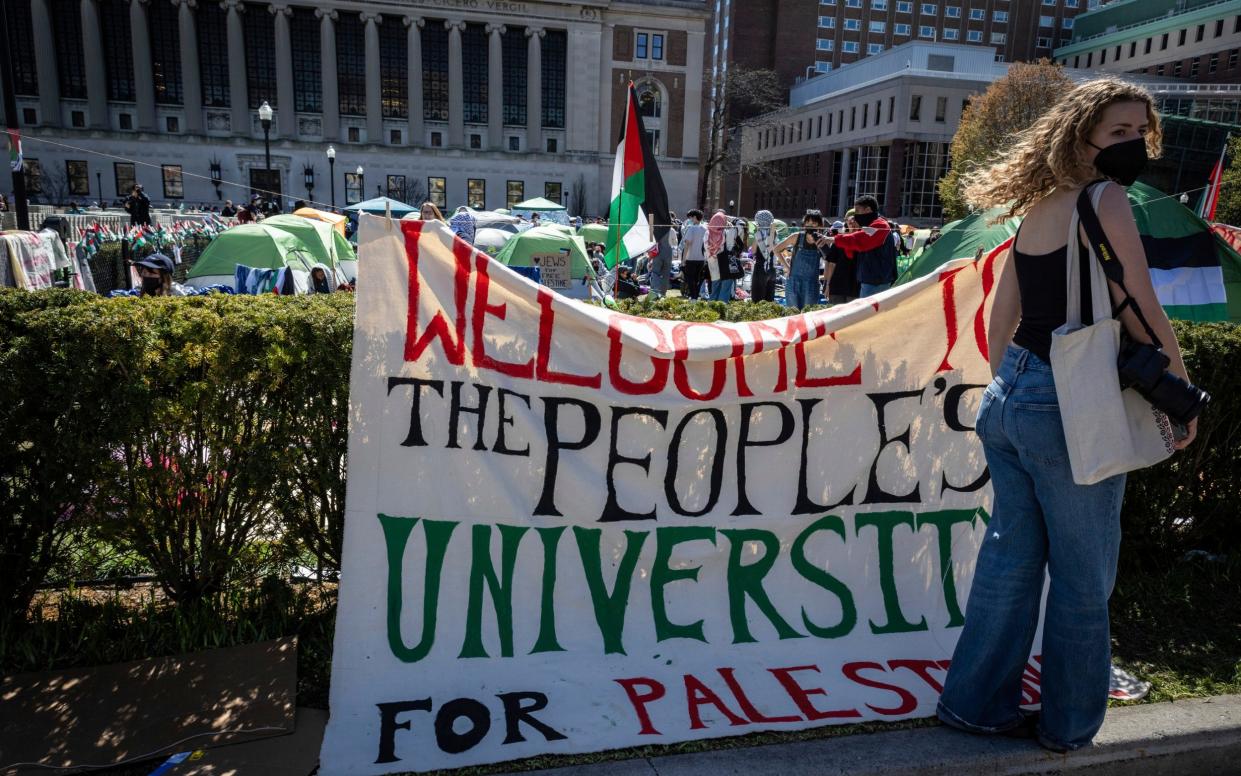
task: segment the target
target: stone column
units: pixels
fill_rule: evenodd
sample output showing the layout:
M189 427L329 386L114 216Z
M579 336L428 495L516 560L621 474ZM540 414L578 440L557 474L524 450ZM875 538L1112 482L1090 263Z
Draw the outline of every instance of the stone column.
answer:
M323 141L340 140L340 107L337 72L336 44L334 22L337 18L337 11L318 7L315 12L321 20L321 58L323 111L322 116Z
M488 24L485 29L489 36L488 59L488 147L494 150L503 150L503 42L502 37L506 32L505 25Z
M681 156L685 158L699 158L702 128L703 84L707 71L704 59L705 41L705 32L690 31L687 36L686 69L685 82Z
M601 28L600 67L600 77L598 82L599 106L599 127L597 152L604 154L615 153L616 138L612 128L612 97L615 86L612 66L613 54L614 24L602 24Z
M46 126L60 126L62 122L55 41L49 15L48 0L31 0L31 11L41 117L41 123Z
M382 107L380 49L378 25L383 21L379 14L364 12L360 15L365 26L365 88L367 128L367 142L372 143L383 143L383 124Z
M275 34L274 47L276 61L277 87L277 132L280 137L289 140L297 138L297 120L296 115L291 44L290 21L293 11L287 4L272 4L269 9L274 15L274 30Z
M231 133L246 136L252 135L252 125L249 107L246 68L244 31L240 15L246 8L240 0L224 0L227 7L227 32L230 87L231 125Z
M852 207L852 203L849 200L849 183L853 174L851 156L851 148L847 147L842 150L840 183L838 192L839 208L842 212Z
M541 105L541 40L546 34L545 30L528 26L525 33L528 39L527 88L527 149L538 153L543 150L541 127L542 116Z
M109 123L107 85L105 70L102 66L88 66L86 70L88 101L88 125L93 129L108 129ZM102 39L97 6L98 0L81 0L81 13L83 36L83 50L87 63L103 63Z
M185 129L190 134L202 134L204 129L204 116L195 13L198 0L174 0L179 5L178 20L181 54L181 66L183 90L183 103L185 111Z
M425 26L425 20L419 17L406 16L403 21L407 29L407 57L409 122L408 127L408 144L414 146L422 146L425 141L424 111L423 98L421 29Z
M145 4L147 0L131 0L130 5L131 39L137 109L137 126L140 131L153 131L155 127L155 105L153 73L148 25Z
M464 21L454 20L447 20L443 23L449 32L448 49L449 115L448 146L454 148L464 148L463 104L464 100L463 89L462 45L461 34L465 26Z

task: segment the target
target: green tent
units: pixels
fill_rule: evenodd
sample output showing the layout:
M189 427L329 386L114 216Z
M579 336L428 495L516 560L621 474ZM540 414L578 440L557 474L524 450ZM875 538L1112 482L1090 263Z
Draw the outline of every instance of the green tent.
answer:
M1241 322L1241 257L1199 217L1172 197L1143 183L1135 183L1127 191L1151 270L1152 280L1161 303L1170 317L1184 320ZM1000 210L976 214L945 226L938 241L921 252L897 282L902 283L929 274L948 260L974 257L979 247L989 252L1014 234L1021 219L1013 218L992 226L987 224Z
M587 276L589 269L589 262L583 239L579 236L570 236L552 227L543 226L529 229L512 237L495 256L495 260L509 266L534 266L533 257L542 254L559 254L567 252L570 257L570 276L574 281Z
M216 236L204 250L189 272L188 279L210 276L226 277L230 279L234 277L236 265L240 264L255 268L278 268L289 266L308 272L316 260L314 256L300 239L287 231L261 224L246 224L227 229Z
M351 260L355 257L353 249L344 236L327 223L289 214L283 214L265 218L260 224L282 230L295 236L304 244L316 261L334 269L341 260Z
M371 214L376 215L386 215L390 210L392 217L398 219L409 213L417 211L417 209L405 203L383 196L371 199L345 207L345 211Z
M602 243L606 244L608 239L608 226L603 224L592 223L583 225L578 231L578 233L586 243Z
M543 197L537 197L515 204L510 208L510 212L523 211L562 211L567 208Z

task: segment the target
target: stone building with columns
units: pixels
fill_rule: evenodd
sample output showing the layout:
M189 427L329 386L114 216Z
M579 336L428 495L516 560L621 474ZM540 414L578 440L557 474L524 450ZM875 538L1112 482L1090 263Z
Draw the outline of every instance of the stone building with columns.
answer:
M702 103L704 43L710 10L702 0L275 0L4 0L16 97L32 200L115 200L140 181L156 203L214 204L245 199L253 189L274 190L295 199L342 205L382 193L400 199L496 208L541 195L589 215L607 210L612 163L630 79L638 86L645 126L655 135L659 163L672 203L690 202L696 189ZM270 169L258 109L266 101L275 112L269 128Z

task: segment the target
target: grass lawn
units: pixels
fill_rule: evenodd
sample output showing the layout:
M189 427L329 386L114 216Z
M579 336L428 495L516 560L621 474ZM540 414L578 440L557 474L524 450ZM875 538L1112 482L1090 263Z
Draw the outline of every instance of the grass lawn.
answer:
M164 605L151 589L68 591L45 594L28 628L0 630L0 673L102 664L232 645L295 634L299 636L298 704L327 708L336 591L329 587L270 583L247 592L230 594L212 607L189 612ZM1112 600L1113 642L1116 662L1154 685L1145 703L1241 692L1241 596L1241 558L1222 561L1188 559L1158 573L1123 569ZM936 724L931 720L914 720L898 723L867 723L784 733L765 732L726 738L574 756L541 757L500 766L460 769L455 774L484 774L801 740ZM154 765L115 770L115 774L147 774Z

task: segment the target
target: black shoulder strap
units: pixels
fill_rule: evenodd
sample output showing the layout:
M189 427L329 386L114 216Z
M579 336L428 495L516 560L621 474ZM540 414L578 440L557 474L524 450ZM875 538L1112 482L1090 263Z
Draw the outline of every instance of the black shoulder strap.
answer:
M1124 283L1124 270L1091 204L1090 191L1095 184L1084 187L1077 201L1077 209L1079 218L1088 238L1090 251L1100 262L1106 277L1118 286L1124 294L1124 299L1114 312L1117 316L1127 307L1131 308L1156 348L1162 348L1160 341L1147 320L1140 306L1128 291Z

